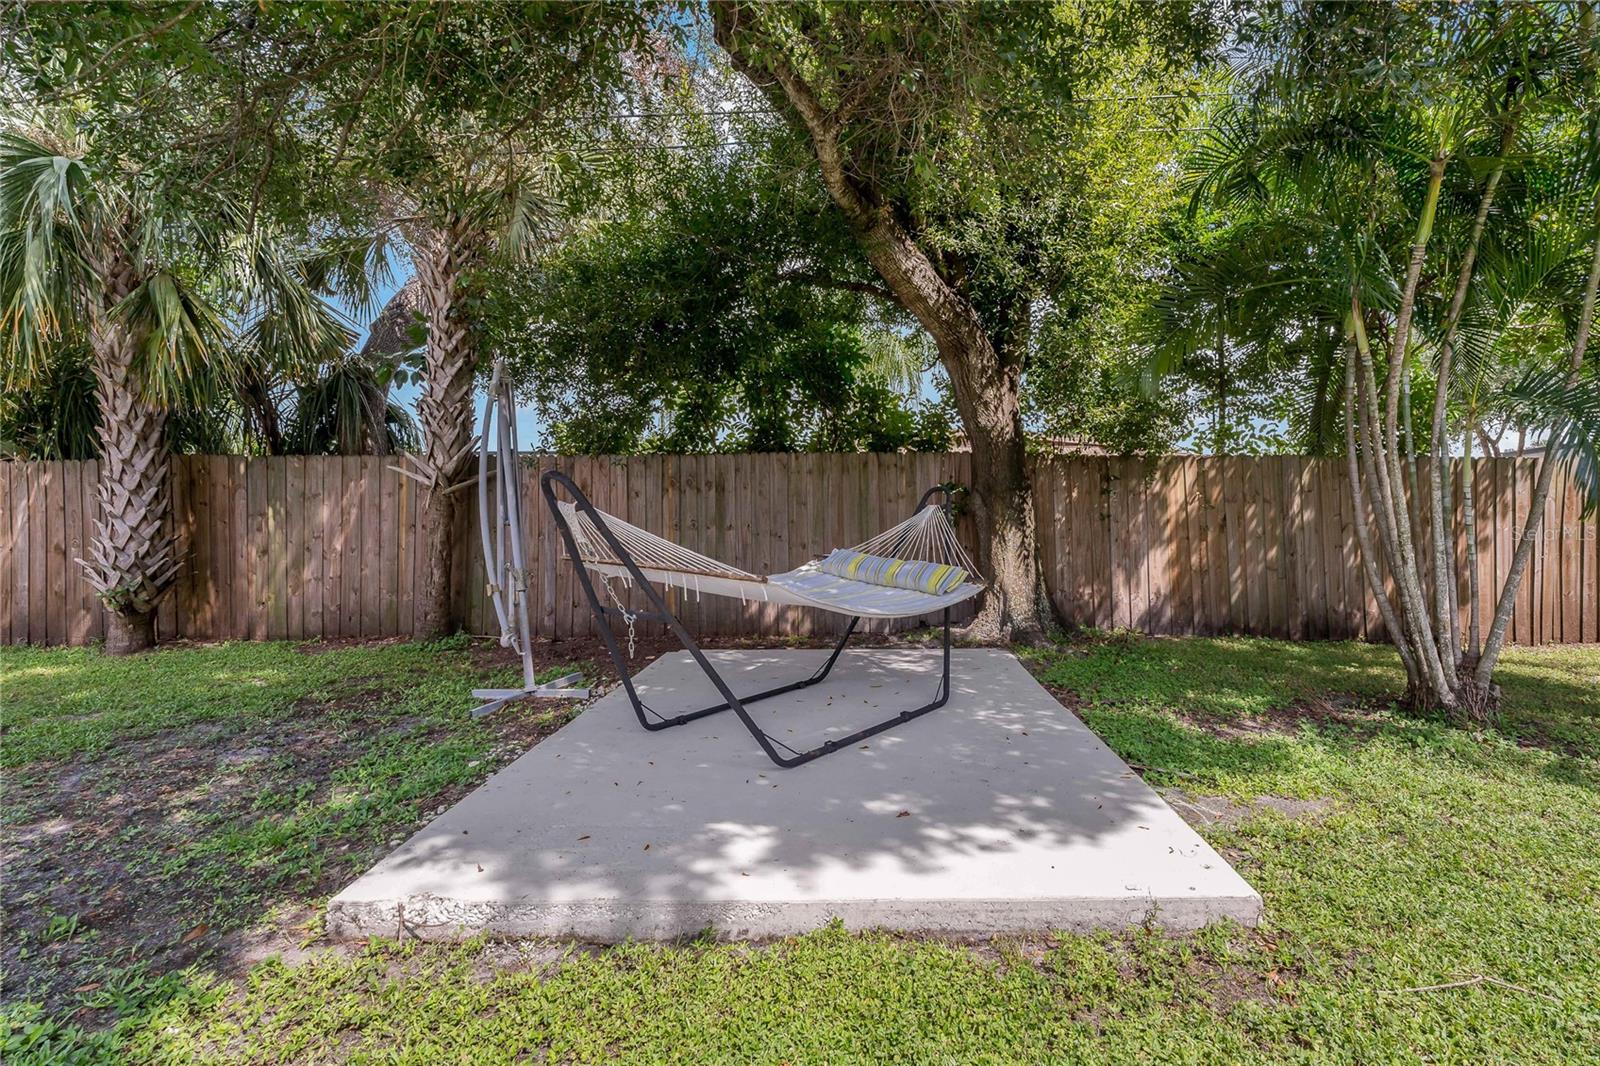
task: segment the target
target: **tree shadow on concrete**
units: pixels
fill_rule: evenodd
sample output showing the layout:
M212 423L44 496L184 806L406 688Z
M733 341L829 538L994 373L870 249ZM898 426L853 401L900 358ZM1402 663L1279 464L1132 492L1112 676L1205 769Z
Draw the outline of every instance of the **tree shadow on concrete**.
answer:
M774 767L730 712L657 733L641 729L621 693L610 695L398 850L332 904L330 923L350 931L449 938L463 927L591 936L674 935L715 921L726 934L818 924L832 915L905 915L910 928L958 930L972 918L951 900L994 912L973 929L1084 926L1120 917L1130 925L1158 910L1176 926L1203 924L1206 892L1251 896L1216 854L1107 746L1041 688L1008 652L958 650L951 702L940 711L794 770ZM937 682L938 655L931 651L847 652L827 683L750 708L765 730L801 750L927 700ZM643 699L665 715L717 702L713 688L684 654L656 662L639 681ZM810 673L825 652L713 653L734 691L749 692Z

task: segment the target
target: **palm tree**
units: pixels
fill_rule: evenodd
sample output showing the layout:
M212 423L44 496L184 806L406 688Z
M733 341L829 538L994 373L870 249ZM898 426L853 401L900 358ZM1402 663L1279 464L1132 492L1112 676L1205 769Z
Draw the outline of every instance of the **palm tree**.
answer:
M475 459L473 393L481 358L481 325L477 317L486 270L493 265L523 261L550 240L561 207L551 191L562 161L527 156L497 139L470 134L437 148L430 167L414 172L409 183L391 186L387 200L400 210L378 228L394 227L405 237L415 274L414 302L425 327L422 367L422 393L417 406L422 434L421 451L406 453L408 474L425 486L427 523L414 629L417 639L434 639L449 634L455 528L464 495L458 490L469 480Z
M186 398L206 397L220 378L236 377L252 348L232 342L229 318L249 318L252 312L289 327L297 340L285 350L289 359L328 350L344 328L270 243L255 233L239 234L236 213L217 203L209 211L185 210L131 164L91 157L91 145L67 122L40 122L32 128L0 130L0 327L3 331L5 380L16 385L45 373L60 345L86 344L98 401L99 519L82 567L109 612L106 648L112 654L135 652L153 645L155 608L172 585L179 562L167 528L171 507L167 439L171 410Z
M420 443L416 424L407 410L389 396L389 386L396 372L395 366L376 363L357 352L321 368L313 379L297 386L286 433L286 450L298 454L361 454L386 455L416 451Z
M1263 219L1293 219L1290 229L1315 238L1283 246L1319 304L1343 318L1343 405L1348 475L1357 515L1373 517L1355 522L1367 583L1408 674L1408 702L1480 721L1494 714L1492 675L1558 456L1582 456L1590 409L1580 378L1595 293L1588 251L1596 238L1594 110L1551 88L1563 84L1582 35L1561 13L1464 9L1437 19L1386 7L1294 9L1267 17L1268 64L1247 104L1222 115L1201 157L1196 197ZM1524 530L1480 656L1467 660L1456 622L1456 562L1445 516L1453 512L1443 464L1462 397L1454 364L1471 339L1463 317L1506 285L1546 308L1562 308L1564 365L1538 367L1520 383L1514 398L1518 423L1548 429L1552 447L1530 501L1534 518ZM1231 291L1259 291L1274 283L1282 255L1221 264ZM1433 420L1425 445L1412 432L1410 386L1418 372L1431 377ZM1411 77L1393 78L1394 60L1368 62L1373 47L1432 58ZM1432 537L1423 537L1417 455L1423 445L1431 450L1427 499ZM1507 183L1528 205L1520 214L1497 207ZM1292 302L1263 312L1278 317L1302 314ZM1524 142L1522 129L1537 124L1545 143ZM1483 246L1518 249L1512 254L1478 257ZM1592 99L1592 75L1587 78L1576 100ZM1467 429L1484 407L1467 403Z

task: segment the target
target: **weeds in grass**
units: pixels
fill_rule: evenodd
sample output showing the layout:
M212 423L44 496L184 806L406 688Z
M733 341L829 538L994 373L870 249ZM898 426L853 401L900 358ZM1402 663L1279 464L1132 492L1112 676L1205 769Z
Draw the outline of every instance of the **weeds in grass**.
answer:
M1199 828L1266 897L1267 922L1257 931L1221 924L1192 935L1051 936L972 946L828 929L770 944L627 944L602 950L543 943L439 945L381 942L257 964L239 981L214 977L219 959L143 946L156 959L131 968L117 929L155 927L173 942L205 923L194 946L266 914L294 930L290 947L316 940L320 901L342 881L504 758L508 734L524 743L574 712L527 707L474 724L465 690L483 682L481 647L397 645L304 653L284 644L162 651L140 660L141 671L81 650L3 654L9 777L0 830L14 838L65 818L62 862L117 857L108 885L126 891L180 885L164 907L101 918L47 884L7 885L6 1006L0 1018L5 1063L126 1061L476 1061L982 1062L1581 1061L1600 1045L1600 854L1600 648L1515 649L1502 664L1506 716L1499 728L1474 733L1394 711L1401 675L1386 647L1249 640L1149 640L1112 632L1019 652L1038 676L1151 781L1231 812ZM62 966L75 982L49 1013L27 1000L19 972ZM146 816L107 815L110 795L146 804ZM141 775L182 780L170 793L140 792ZM516 663L499 659L489 683L515 683Z

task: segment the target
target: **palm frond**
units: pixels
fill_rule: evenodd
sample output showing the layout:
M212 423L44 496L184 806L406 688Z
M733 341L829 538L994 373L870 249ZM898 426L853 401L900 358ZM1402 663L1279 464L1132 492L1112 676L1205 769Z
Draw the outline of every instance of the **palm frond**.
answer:
M383 454L420 449L420 432L409 411L388 396L377 367L358 356L350 355L327 364L315 378L297 389L295 408L288 435L290 450L306 454Z
M157 404L169 407L205 394L214 384L216 373L227 374L236 355L227 342L229 332L223 314L176 272L161 268L148 275L110 311L112 317L121 320L135 337L143 338L135 368L143 383L144 395Z
M81 306L74 303L93 283L86 245L89 239L89 179L81 161L20 132L0 131L0 329L3 333L4 379L16 384L47 370L48 348L78 328L83 318Z
M1507 390L1504 396L1513 420L1531 430L1543 430L1547 433L1546 460L1569 464L1571 476L1578 487L1585 519L1600 511L1600 376L1590 372L1573 382L1569 371L1556 367L1545 367L1528 371Z
M354 313L367 319L379 312L378 295L394 281L390 259L391 231L385 227L377 227L371 233L337 236L324 240L298 260L298 269L307 286L318 293L339 295L351 306Z
M507 192L503 209L505 220L496 248L500 258L508 262L523 262L548 243L557 232L565 205L545 188L531 183L522 183Z
M301 377L346 352L358 333L345 316L320 296L305 268L305 260L296 257L284 242L272 235L254 233L237 242L235 256L239 276L235 284L242 297L245 321L238 334L241 345L257 363L276 368L291 377Z

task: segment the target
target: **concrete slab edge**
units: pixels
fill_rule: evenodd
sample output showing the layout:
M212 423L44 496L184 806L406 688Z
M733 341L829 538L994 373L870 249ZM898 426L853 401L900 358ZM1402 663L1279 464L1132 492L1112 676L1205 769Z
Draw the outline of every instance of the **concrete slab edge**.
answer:
M1263 900L1255 893L1243 896L1169 899L1140 897L1015 900L865 900L767 903L744 901L589 901L559 904L469 903L427 895L403 901L335 902L327 911L327 931L334 939L357 939L372 936L402 937L444 942L464 940L479 934L551 937L609 944L629 940L672 940L712 930L720 939L773 939L813 931L838 917L851 930L889 929L898 932L968 937L1066 931L1124 930L1148 925L1171 932L1190 932L1225 918L1253 928L1262 918Z

